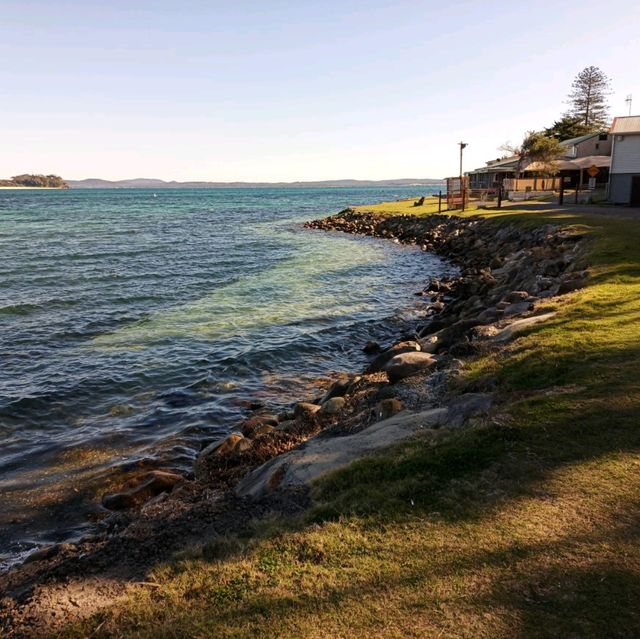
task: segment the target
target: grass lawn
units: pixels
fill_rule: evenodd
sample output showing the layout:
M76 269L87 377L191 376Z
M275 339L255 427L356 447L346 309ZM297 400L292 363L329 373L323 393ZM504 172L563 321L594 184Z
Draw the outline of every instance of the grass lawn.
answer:
M356 211L398 215L407 214L420 216L438 213L438 197L426 196L423 206L413 206L418 198L414 198L380 203L371 205L365 205L354 207ZM484 204L476 200L471 200L466 209L465 214L474 214L478 212L478 204ZM461 214L460 210L447 211L446 197L443 195L442 204L442 214Z
M68 631L63 636L122 637L275 637L282 638L359 637L580 638L640 636L640 227L640 220L583 216L574 211L545 214L512 210L476 213L491 216L496 224L514 221L531 225L552 222L582 226L592 237L590 261L593 273L588 287L564 298L553 321L538 325L498 354L474 360L462 384L471 389L494 387L502 400L492 422L433 441L413 440L379 457L361 461L323 481L315 487L315 509L302 521L261 523L252 538L213 542L155 569L148 579L161 587L133 586L126 602ZM410 203L391 203L362 209L412 213Z

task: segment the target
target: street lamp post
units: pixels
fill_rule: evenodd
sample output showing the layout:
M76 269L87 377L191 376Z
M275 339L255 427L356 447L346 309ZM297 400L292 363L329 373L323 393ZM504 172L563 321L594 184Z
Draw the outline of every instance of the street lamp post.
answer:
M465 207L465 195L466 197L465 189L466 191L463 181L463 151L465 147L466 149L467 143L459 142L460 150L460 166L459 171L460 187L462 199L462 210L464 213Z

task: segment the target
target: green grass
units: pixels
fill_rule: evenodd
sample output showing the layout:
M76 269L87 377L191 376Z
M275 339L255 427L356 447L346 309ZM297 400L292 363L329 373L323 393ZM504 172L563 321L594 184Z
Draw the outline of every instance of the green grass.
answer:
M314 509L302 520L259 526L251 539L203 541L204 547L158 568L149 576L160 588L133 587L125 602L65 632L63 636L122 637L406 637L569 638L640 636L640 338L640 221L582 216L577 213L543 214L512 211L483 213L499 224L513 221L527 225L555 222L587 228L592 237L589 259L593 274L588 286L556 304L558 316L511 343L502 353L475 359L461 385L471 390L494 386L502 400L491 420L466 430L403 444L379 457L361 461L316 485ZM395 211L400 203L384 205Z
M423 206L413 206L417 198L387 202L371 205L364 205L354 208L362 212L370 212L395 215L406 214L421 216L433 214L438 212L438 197L426 197ZM460 210L447 211L446 197L443 197L441 208L442 208L442 214L461 214ZM475 200L468 205L466 213L477 212L479 202Z

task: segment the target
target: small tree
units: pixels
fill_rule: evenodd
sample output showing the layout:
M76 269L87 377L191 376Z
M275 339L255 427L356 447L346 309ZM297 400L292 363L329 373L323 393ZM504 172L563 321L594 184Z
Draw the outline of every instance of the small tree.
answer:
M608 113L607 96L611 94L609 78L597 67L589 66L584 69L577 75L572 84L572 89L568 96L569 110L566 115L575 118L589 130L586 132L594 132L608 128Z
M507 152L518 158L517 171L519 177L525 167L525 163L536 162L540 164L539 172L546 177L550 177L558 173L557 160L564 154L565 150L557 139L548 137L542 132L529 131L520 146L515 146L508 143L501 146L500 150Z
M539 172L546 177L550 177L558 173L557 159L563 155L565 150L557 139L548 137L544 133L538 132L530 132L523 142L522 149L526 158L533 162L536 162L540 164Z

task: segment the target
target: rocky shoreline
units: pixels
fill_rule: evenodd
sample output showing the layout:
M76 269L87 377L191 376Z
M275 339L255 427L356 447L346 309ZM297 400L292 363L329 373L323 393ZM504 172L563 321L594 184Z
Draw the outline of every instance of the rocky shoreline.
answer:
M418 433L430 437L446 436L447 429L473 426L483 422L499 402L490 388L468 388L461 384L466 358L501 347L521 331L554 315L548 306L551 299L582 287L589 276L583 250L585 238L580 232L548 225L531 228L474 217L386 215L345 210L337 215L307 223L309 229L367 235L418 246L458 265L459 276L446 280L432 279L418 295L425 300L426 316L409 332L388 345L362 344L371 361L364 372L341 376L319 397L306 398L283 413L273 414L256 401L250 414L230 435L207 444L195 463L195 480L162 471L144 473L116 493L104 496L103 505L114 513L101 523L101 531L77 544L58 545L38 551L23 565L0 577L0 627L8 637L35 636L91 613L119 599L128 583L142 581L150 568L187 544L230 533L241 534L250 528L251 521L273 512L285 515L303 512L309 505L309 484L317 477Z

